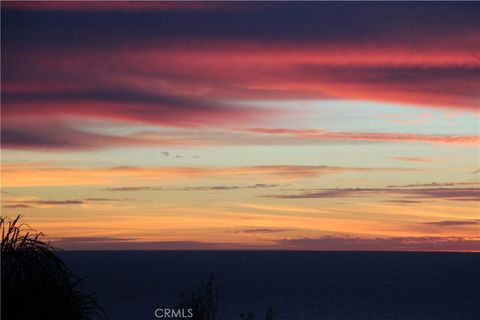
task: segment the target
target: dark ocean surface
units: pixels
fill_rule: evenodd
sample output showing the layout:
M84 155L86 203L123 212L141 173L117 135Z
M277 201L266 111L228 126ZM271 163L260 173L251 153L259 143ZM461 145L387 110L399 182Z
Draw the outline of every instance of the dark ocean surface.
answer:
M238 314L253 311L255 320L263 320L269 307L273 308L276 320L314 320L319 319L390 320L480 320L480 254L466 253L296 252L202 251L113 251L81 252L61 252L62 257L78 276L84 277L87 291L96 292L99 302L106 312L107 319L122 320L143 320L154 319L154 309L175 306L183 293L190 293L213 273L221 293L219 311L219 320L241 320Z

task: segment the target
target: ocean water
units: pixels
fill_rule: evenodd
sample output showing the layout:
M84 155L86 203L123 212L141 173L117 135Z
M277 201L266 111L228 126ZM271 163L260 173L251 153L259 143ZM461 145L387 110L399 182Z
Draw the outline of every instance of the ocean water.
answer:
M174 307L179 301L182 293L188 294L213 273L220 291L219 310L219 320L240 320L240 313L253 312L256 320L263 320L269 306L274 310L274 319L285 320L347 319L356 320L480 320L480 254L469 253L316 252L184 251L73 251L61 253L62 258L71 266L76 274L85 278L85 290L96 293L99 302L106 312L107 319L124 320L143 320L154 319L155 308Z

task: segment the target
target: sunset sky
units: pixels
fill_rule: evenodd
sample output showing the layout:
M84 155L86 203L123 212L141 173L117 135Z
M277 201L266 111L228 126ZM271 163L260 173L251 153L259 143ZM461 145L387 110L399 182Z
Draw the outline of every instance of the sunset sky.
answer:
M225 249L480 251L480 137L480 34L479 3L423 2L419 3L275 2L85 2L2 2L1 67L2 216L23 215L27 224L45 233L56 246L67 249Z

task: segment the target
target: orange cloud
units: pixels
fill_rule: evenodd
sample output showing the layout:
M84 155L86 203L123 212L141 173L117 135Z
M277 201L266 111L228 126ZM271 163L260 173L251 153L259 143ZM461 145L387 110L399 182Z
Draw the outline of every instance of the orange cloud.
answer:
M131 167L133 166L80 169L82 168L40 167L11 164L3 164L2 169L2 187L34 186L73 185L96 185L101 184L106 185L144 182L149 181L160 181L180 179L191 179L203 177L218 178L218 177L231 178L256 175L270 178L277 181L298 179L314 177L324 174L331 174L351 172L376 171L415 171L415 169L403 168L384 168L319 166L283 165L236 167Z

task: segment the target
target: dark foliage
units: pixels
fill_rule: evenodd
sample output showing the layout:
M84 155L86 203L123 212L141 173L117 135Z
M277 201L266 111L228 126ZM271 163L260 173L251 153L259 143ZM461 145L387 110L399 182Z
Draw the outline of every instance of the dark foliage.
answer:
M219 290L214 280L214 275L212 274L206 281L202 282L198 288L190 295L183 295L181 299L181 303L174 308L178 309L191 309L193 314L192 320L212 320L219 319L218 312ZM252 320L255 318L253 312L249 311L240 315L241 320ZM269 320L274 320L274 314L272 308L269 308L264 319Z
M273 318L274 313L273 315L273 309L270 307L267 312L265 319L268 320L273 320L274 316Z
M248 313L241 313L240 316L241 320L253 320L254 318L254 314L250 311L246 312Z
M201 283L197 290L189 296L182 296L181 302L176 308L188 309L192 309L193 317L189 319L196 320L214 320L218 318L217 315L219 295L219 290L216 286L214 280L214 275L212 274L207 281Z
M39 319L62 320L80 320L91 319L97 316L102 316L103 312L91 295L86 295L81 292L81 280L73 275L71 271L56 254L55 249L47 243L42 241L43 235L31 229L26 225L19 222L20 216L14 219L0 217L1 241L1 280L2 298L1 319L6 320L34 320Z
M248 313L241 313L240 315L240 319L243 320L254 320L255 318L254 313L250 311L246 312ZM271 308L269 308L266 314L265 319L266 320L273 320L274 318L273 309Z

